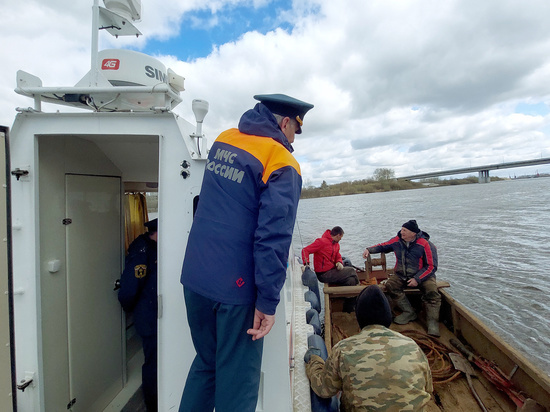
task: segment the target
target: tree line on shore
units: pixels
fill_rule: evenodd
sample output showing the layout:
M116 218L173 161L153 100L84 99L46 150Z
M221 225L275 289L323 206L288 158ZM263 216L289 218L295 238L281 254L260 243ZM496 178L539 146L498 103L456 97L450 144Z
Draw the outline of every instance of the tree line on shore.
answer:
M368 193L381 192L399 190L417 189L438 186L456 185L478 183L478 176L469 176L465 178L449 179L432 178L428 179L424 179L417 182L396 179L393 169L383 168L377 168L371 178L348 182L344 182L330 185L323 181L319 187L315 187L310 184L306 183L301 195L301 199ZM497 177L491 177L491 180L503 180Z

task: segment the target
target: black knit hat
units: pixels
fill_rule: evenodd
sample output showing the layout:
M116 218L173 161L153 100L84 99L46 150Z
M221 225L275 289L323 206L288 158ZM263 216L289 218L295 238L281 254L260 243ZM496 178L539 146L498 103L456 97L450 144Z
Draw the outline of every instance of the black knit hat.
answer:
M409 220L409 221L403 224L402 227L404 227L409 230L415 233L419 233L420 231L420 230L417 224L416 220Z
M357 298L356 307L356 315L360 328L362 329L366 326L376 324L389 327L392 321L391 310L387 299L378 285L370 285L361 292Z

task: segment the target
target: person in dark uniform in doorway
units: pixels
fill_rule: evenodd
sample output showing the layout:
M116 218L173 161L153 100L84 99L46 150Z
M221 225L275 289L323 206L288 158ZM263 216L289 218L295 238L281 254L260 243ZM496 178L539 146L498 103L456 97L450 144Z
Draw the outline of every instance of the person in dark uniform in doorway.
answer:
M133 313L135 327L142 340L145 361L142 367L142 386L147 412L157 412L157 252L158 218L145 223L148 231L138 237L130 244L125 261L125 268L121 277L118 298L124 310Z

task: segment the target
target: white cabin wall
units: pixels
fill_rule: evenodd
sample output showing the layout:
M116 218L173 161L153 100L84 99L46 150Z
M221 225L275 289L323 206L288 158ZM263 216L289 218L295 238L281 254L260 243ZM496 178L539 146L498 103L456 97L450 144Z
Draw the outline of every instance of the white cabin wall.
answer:
M277 307L275 324L270 332L264 339L264 345L262 361L262 378L257 409L258 412L292 412L292 400L290 384L290 346L291 342L289 334L287 332L287 321L291 320L285 315L288 296L284 293L286 288L284 288L280 293L281 300ZM286 282L291 282L287 276Z
M190 151L178 132L171 131L160 138L159 201L159 269L159 303L160 307L159 332L159 411L177 410L179 405L187 374L195 354L188 326L180 276L185 250L193 216L193 200L199 194L206 160L191 160ZM190 124L178 119L178 125L183 136L193 133L194 127ZM182 179L180 163L185 159L192 165L187 169L191 175L186 179Z

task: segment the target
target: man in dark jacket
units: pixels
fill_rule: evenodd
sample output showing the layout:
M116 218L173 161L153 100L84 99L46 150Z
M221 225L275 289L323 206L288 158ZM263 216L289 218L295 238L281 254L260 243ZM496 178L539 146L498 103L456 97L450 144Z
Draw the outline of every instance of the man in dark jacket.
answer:
M187 245L181 275L189 325L194 346L197 354L190 369L180 404L180 411L221 412L228 411L255 412L260 381L263 338L273 327L280 291L285 281L288 257L302 182L299 164L292 155L295 134L300 134L304 116L312 105L285 95L254 95L261 102L242 115L237 129L229 129L218 136L209 153L199 200Z
M125 261L125 268L121 277L118 298L126 312L132 312L136 330L142 340L145 361L142 367L142 386L147 412L157 411L157 252L158 220L154 219L144 224L148 228L148 232L141 235L130 244Z
M404 293L404 287L419 288L422 292L422 300L426 307L428 330L429 335L439 336L439 311L441 303L441 297L438 291L435 273L438 265L437 250L434 244L429 241L429 235L419 229L416 220L410 220L404 224L396 236L388 241L371 247L367 247L362 256L366 259L370 253L386 253L393 251L396 257L395 275L389 277L385 285L388 294L403 313L395 318L394 322L398 324L406 324L418 317Z

